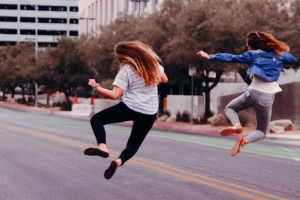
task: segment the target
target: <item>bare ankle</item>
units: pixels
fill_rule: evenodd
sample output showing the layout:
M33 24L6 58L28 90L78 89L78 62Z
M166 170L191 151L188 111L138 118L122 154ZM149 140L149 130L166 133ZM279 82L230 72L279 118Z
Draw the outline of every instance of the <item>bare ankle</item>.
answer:
M241 127L243 126L239 123L235 123L234 126L237 127Z
M107 145L104 143L99 143L98 146L99 149L103 151L108 152Z
M122 165L122 161L119 157L117 160L116 158L116 161L118 165L118 167Z

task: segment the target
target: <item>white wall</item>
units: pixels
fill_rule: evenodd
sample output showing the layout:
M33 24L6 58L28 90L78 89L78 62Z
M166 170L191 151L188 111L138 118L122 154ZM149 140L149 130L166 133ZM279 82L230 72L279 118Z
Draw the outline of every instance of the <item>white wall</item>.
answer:
M184 95L186 96L180 95L168 95L167 98L167 108L165 108L169 111L171 115L176 115L177 112L184 113L182 112L187 111L188 113L192 113L191 108L192 96L190 96ZM194 96L193 102L193 118L195 118L198 116L203 114L204 112L204 97L202 96Z

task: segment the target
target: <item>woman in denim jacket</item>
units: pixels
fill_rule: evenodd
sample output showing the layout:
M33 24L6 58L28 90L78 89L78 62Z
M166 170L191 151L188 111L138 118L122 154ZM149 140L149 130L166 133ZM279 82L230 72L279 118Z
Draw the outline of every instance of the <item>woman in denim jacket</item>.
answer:
M230 135L233 133L242 133L242 127L238 117L238 112L245 109L252 107L256 110L256 119L257 125L256 130L246 137L239 135L235 145L232 149L230 155L234 156L240 151L242 147L248 143L257 141L263 139L266 135L268 127L271 117L272 107L274 100L275 94L282 91L277 82L281 72L283 64L296 64L297 60L293 55L289 53L289 46L283 42L276 40L272 35L261 32L252 32L248 34L247 41L248 51L241 55L234 55L226 53L210 54L210 55L203 51L200 51L196 54L208 60L235 63L246 63L249 65L248 74L252 76L253 78L252 82L245 93L234 99L226 106L225 112L233 125L228 127L221 131L221 135L224 136Z

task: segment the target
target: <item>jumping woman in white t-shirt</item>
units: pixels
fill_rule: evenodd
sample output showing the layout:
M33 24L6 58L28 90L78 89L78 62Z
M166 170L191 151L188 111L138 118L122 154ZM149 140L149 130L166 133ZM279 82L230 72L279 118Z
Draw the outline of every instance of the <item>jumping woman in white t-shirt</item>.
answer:
M160 59L154 51L148 46L138 41L132 41L128 42L120 42L115 47L115 54L118 59L120 66L120 70L113 83L114 87L111 91L102 87L93 79L89 79L89 85L95 90L103 95L112 99L118 99L123 93L122 101L118 104L102 111L94 115L90 120L93 131L97 140L98 148L88 148L83 152L87 155L96 155L107 158L109 155L106 143L106 133L104 127L105 124L115 123L132 120L133 122L132 130L126 147L117 159L111 162L111 164L104 174L105 179L110 179L113 175L118 167L122 165L136 153L148 133L151 129L154 123L158 109L158 94L157 85L161 82L166 83L168 80L163 68L159 63Z

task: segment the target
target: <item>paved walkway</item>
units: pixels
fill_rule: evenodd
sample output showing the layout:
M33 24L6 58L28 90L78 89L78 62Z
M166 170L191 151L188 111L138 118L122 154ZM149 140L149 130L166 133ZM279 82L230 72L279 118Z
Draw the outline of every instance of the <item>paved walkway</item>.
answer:
M162 122L155 122L153 127L157 129L167 130L195 134L200 134L198 133L204 134L219 135L219 132L225 127L223 126L217 127L213 127L209 124L203 125L191 125L190 123L176 122L172 123ZM54 115L72 118L77 118L85 120L89 120L89 117L85 116L78 116L74 115L69 111L56 111L51 108L37 108L20 104L3 102L0 102L0 107L8 108L18 110L30 112L34 112L52 115ZM286 131L280 134L267 134L267 137L271 139L297 140L300 140L300 129L294 130L296 129L290 131ZM255 127L244 127L243 134L247 135L253 131ZM118 123L124 125L129 125L133 124L131 122ZM235 136L237 135L232 135Z

